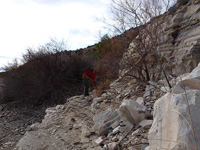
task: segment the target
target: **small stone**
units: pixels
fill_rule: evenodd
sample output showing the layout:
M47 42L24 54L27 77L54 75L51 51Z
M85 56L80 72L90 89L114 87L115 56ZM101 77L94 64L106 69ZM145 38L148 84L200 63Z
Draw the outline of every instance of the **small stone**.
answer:
M112 137L113 133L111 132L109 133L108 133L107 137L110 138L108 137Z
M108 148L111 149L116 148L114 147L118 144L115 142L110 143L108 144Z
M138 124L144 128L148 128L149 127L150 129L151 124L152 126L153 120L144 120L142 121Z
M81 131L82 129L82 131L81 135L87 137L91 135L91 133L89 127L85 125L83 125Z
M114 136L112 139L113 142L117 142L119 139L118 140L117 136Z
M142 97L138 97L140 98L137 98L136 102L141 105L144 105L144 98Z
M144 95L142 96L145 98L149 96L150 96L151 92L150 94L150 91L146 91Z
M108 145L106 143L103 147L104 149L108 149Z
M124 96L126 97L130 95L130 92L127 93L126 92Z
M78 129L81 127L81 124L75 124L74 123L73 128Z
M143 143L147 143L147 140L145 139L141 139L142 144ZM146 146L148 146L147 144Z
M105 97L96 97L98 98L94 98L93 101L94 104L103 102L105 99Z
M86 137L83 137L82 135L81 139L81 143L89 143L90 139Z
M86 149L90 146L88 144L84 144L82 147L82 149Z
M120 126L116 127L113 131L113 134L117 134L119 132Z
M65 108L65 106L63 105L57 105L56 108L56 110L64 110Z
M151 105L151 104L152 103L148 102L144 105L148 106Z
M168 87L161 87L161 91L165 92L169 92L170 90L170 88Z
M45 113L47 114L56 113L56 110L53 108L49 108L47 109L46 109Z
M120 99L121 95L120 93L116 98L116 99Z
M5 143L3 144L5 145L12 145L14 143L10 141Z
M55 134L57 131L57 129L54 129L51 134L54 135L55 135Z
M97 145L101 145L104 141L105 140L101 137L100 137L94 141Z
M35 123L33 124L29 127L33 130L39 129L38 128L40 124L39 123Z
M111 100L104 100L104 103L111 103Z
M135 130L132 134L133 136L137 136L140 135L140 129Z

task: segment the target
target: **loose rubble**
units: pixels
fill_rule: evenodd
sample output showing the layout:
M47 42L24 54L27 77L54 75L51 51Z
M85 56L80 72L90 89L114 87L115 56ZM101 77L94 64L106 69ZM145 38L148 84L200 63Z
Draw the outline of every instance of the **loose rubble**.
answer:
M129 149L132 147L138 149L145 148L148 144L148 132L150 125L151 120L144 120L151 117L151 111L145 111L149 106L145 106L145 104L137 104L136 99L130 98L126 99L127 93L131 88L124 84L124 86L127 86L127 90L120 91L120 89L123 84L118 81L115 81L108 90L105 91L103 96L96 98L89 97L85 97L81 95L70 98L65 105L59 105L55 107L49 108L46 111L46 115L41 124L39 123L32 125L30 131L27 131L23 138L19 142L15 148L15 150L19 150L26 149L35 150L41 148L45 148L49 150L54 149L73 149L87 150L91 149L96 150L117 149L121 147ZM135 130L139 130L138 134L132 134ZM118 99L118 92L121 92L121 98ZM115 93L115 97L113 97L113 93ZM124 99L123 101L120 99ZM88 105L84 105L87 103Z
M127 78L123 78L124 70L120 70L120 78L111 83L109 89L105 90L100 97L94 97L92 92L88 98L81 95L72 97L66 100L66 104L53 107L47 109L45 117L41 123L36 123L30 126L26 129L21 127L17 129L20 134L24 135L17 144L10 141L4 142L0 147L5 149L9 145L14 145L14 150L36 150L40 149L47 150L60 150L64 149L71 150L115 150L119 149L132 150L159 150L163 148L171 150L180 150L191 149L195 144L193 138L193 133L191 129L191 125L188 125L190 115L188 112L188 106L191 107L191 115L194 120L195 131L197 135L200 134L199 127L199 111L200 105L199 100L200 91L199 81L200 71L199 66L190 74L183 74L191 71L199 63L200 57L199 53L200 37L199 19L200 15L200 0L191 0L188 4L181 6L173 13L168 12L167 20L162 25L165 31L163 40L163 44L161 47L163 56L170 60L173 64L163 64L166 70L170 68L173 75L182 75L178 77L174 76L170 77L170 83L173 87L172 90L168 87L165 78L156 82L150 82L146 85L137 83L135 79ZM0 115L0 118L5 115L6 111ZM184 98L188 100L188 104L184 102ZM195 140L200 141L198 135ZM200 148L199 142L196 147ZM177 34L176 38L172 35ZM125 53L124 57L128 56ZM192 141L190 144L188 141Z

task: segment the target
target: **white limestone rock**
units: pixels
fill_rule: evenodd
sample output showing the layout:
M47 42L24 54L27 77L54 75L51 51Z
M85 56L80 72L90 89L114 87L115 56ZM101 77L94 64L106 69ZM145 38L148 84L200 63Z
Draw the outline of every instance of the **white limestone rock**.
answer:
M168 93L161 98L155 103L154 108L154 118L152 126L149 133L150 150L159 150L160 148L164 148L170 150L186 150L184 149L191 150L196 149L195 139L196 137L197 145L198 149L200 149L200 127L199 129L200 124L199 120L200 120L200 91L200 63L191 73L181 78L177 84L172 90L172 93ZM195 136L192 134L194 129Z
M94 141L97 145L101 145L103 143L104 139L101 137L100 137Z
M131 100L126 100L120 105L120 109L119 109L124 117L131 123L134 124L136 124L140 122L145 119L146 115L146 107L142 105L140 105L136 102L135 101L130 99Z
M180 76L180 79L176 86L174 88L173 86L172 92L176 94L183 93L185 88L185 90L200 90L200 63L190 74L182 78Z
M138 97L136 100L137 103L141 105L144 105L144 98L142 97Z
M114 129L119 123L121 121L121 117L119 111L112 111L112 109L110 108L105 111L100 113L101 114L98 114L93 117L94 125L91 130L93 132L98 133L96 134L101 135L106 134L109 129L112 128Z
M186 97L184 93L178 94L168 93L165 95L156 102L154 106L154 118L152 126L150 129L149 136L150 150L159 150L163 148L170 150L194 150L195 148L194 149L195 144L191 126L190 117L188 110L188 108L186 102ZM200 115L196 114L200 114L200 91L198 90L188 90L187 92L187 96L193 122L198 146L198 149L200 149L200 136L199 138L200 132L200 127L199 129L200 123Z
M117 142L111 142L113 143L109 143L108 146L109 149L114 149L117 144Z
M146 150L150 150L150 147L149 146L144 149Z
M150 127L152 125L153 121L154 120L144 120L142 121L138 124L144 128Z
M94 98L93 101L94 104L103 102L105 99L105 97L96 97L98 98Z
M120 132L120 126L119 126L115 128L112 133L114 134L118 134L116 133Z
M89 127L85 125L83 125L81 131L82 131L81 135L84 137L87 137L91 135L91 133Z

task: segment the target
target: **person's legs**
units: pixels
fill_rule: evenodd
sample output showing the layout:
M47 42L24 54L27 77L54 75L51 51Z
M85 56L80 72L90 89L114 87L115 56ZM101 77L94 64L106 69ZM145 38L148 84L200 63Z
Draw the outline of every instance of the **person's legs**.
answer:
M84 89L84 96L89 96L89 93L88 89L89 89L88 79L87 79L83 77L83 81Z

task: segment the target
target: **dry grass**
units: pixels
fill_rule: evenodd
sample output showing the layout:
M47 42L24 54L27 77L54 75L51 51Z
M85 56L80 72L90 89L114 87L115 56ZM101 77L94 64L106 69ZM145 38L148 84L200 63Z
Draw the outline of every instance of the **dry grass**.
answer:
M98 97L102 95L100 94L102 94L104 90L108 88L111 82L111 80L107 79L104 81L99 85L97 87L95 91L95 96Z

